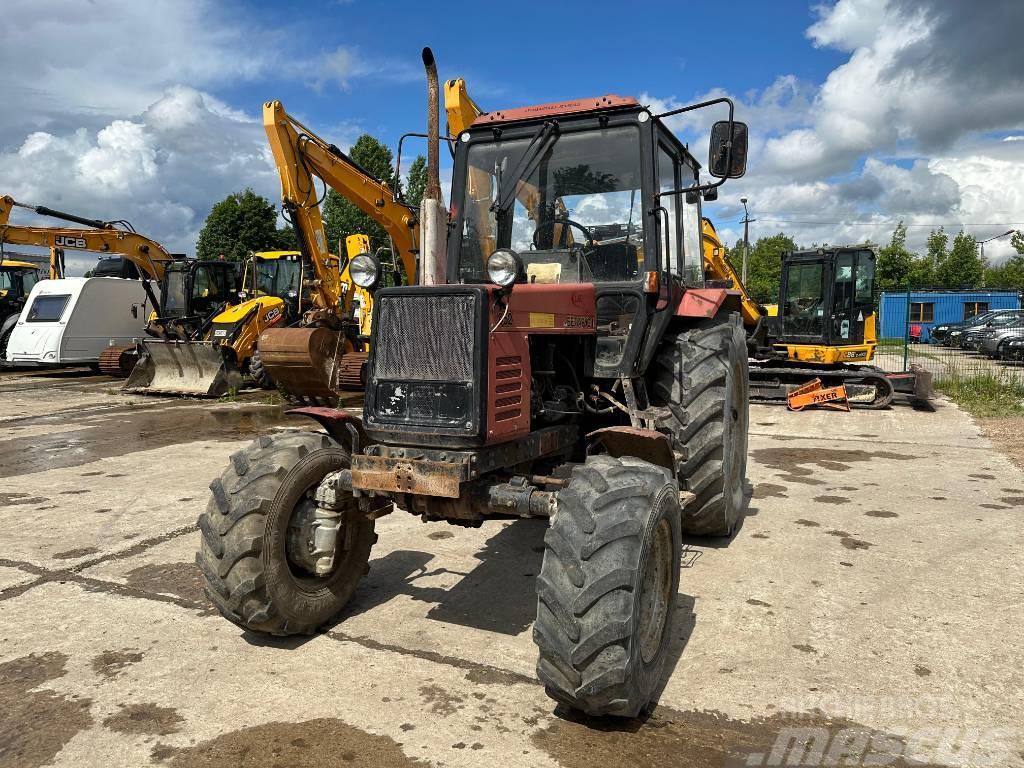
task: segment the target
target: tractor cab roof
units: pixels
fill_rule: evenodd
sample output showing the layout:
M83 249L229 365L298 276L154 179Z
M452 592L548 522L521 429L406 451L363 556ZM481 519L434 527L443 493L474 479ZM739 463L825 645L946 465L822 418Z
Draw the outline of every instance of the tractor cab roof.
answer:
M609 94L604 96L543 104L483 113L478 116L471 125L472 128L491 125L517 122L542 118L555 117L592 112L603 112L634 109L639 110L642 105L634 98Z

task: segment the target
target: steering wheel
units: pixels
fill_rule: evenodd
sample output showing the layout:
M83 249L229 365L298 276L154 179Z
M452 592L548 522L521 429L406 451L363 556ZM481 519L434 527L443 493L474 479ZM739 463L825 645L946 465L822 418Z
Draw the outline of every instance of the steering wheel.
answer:
M581 231L584 235L586 239L586 250L593 250L595 246L595 242L591 232L587 227L567 217L557 218L557 217L539 225L535 230L532 237L534 248L539 249L538 237L539 233L549 228L553 230L556 224L563 224L562 239L565 239L566 231L565 226L574 227Z

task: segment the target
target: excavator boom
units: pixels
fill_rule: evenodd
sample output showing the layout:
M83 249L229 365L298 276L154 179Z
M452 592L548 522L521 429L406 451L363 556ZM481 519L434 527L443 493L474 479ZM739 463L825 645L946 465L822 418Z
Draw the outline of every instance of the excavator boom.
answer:
M402 202L388 184L369 173L332 144L320 138L285 111L280 101L271 101L264 104L264 125L281 181L283 211L295 228L304 260L314 280L304 281L299 325L287 328L271 328L261 334L257 342L262 363L268 375L294 399L310 402L333 402L346 383L359 381L365 354L365 329L360 321L371 312L371 300L364 291L357 299L357 291L346 269L340 269L330 250L320 212L321 193L316 180L338 192L387 231L394 253L410 279L417 273L418 227L416 212Z

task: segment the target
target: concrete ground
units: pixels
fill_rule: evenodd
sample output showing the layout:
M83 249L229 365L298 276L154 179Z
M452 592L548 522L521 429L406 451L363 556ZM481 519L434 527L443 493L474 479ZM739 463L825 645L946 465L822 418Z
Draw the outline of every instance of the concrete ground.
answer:
M933 765L1024 765L1024 658L1020 540L1024 476L989 444L968 416L943 402L931 413L900 405L884 412L791 412L772 406L752 407L748 474L752 493L744 524L730 541L687 540L670 663L657 709L644 720L607 722L577 718L555 708L536 681L531 627L545 526L540 522L492 523L471 531L396 513L377 522L380 539L354 601L329 631L311 639L273 640L244 633L210 610L193 565L197 516L207 501L207 484L254 434L278 427L312 428L253 395L231 404L121 396L112 380L76 373L57 375L0 374L0 767L44 766L552 766L901 765L911 758Z

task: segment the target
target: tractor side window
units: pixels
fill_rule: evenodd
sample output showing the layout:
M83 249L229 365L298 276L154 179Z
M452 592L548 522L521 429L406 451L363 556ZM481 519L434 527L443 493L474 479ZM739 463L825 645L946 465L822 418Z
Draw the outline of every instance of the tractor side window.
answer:
M0 290L5 291L5 292L11 290L13 286L13 277L11 273L7 271L0 271Z
M704 281L701 222L701 214L699 200L691 203L685 201L685 196L681 196L683 237L684 269L683 277L686 285L694 287L703 286Z
M678 213L679 201L679 195L667 195L660 198L661 204L668 213L666 222L666 215L658 211L660 245L664 246L666 238L668 242L667 267L671 272L679 274L681 270L680 258L679 217ZM674 157L666 151L663 145L659 145L658 162L659 191L665 192L677 189L677 163ZM667 237L665 229L667 225Z
M209 278L209 274L206 268L200 268L196 270L193 287L194 296L204 298L210 296L212 286Z
M820 261L812 263L792 263L789 268L783 315L785 335L822 337L824 325L823 290L823 265Z

